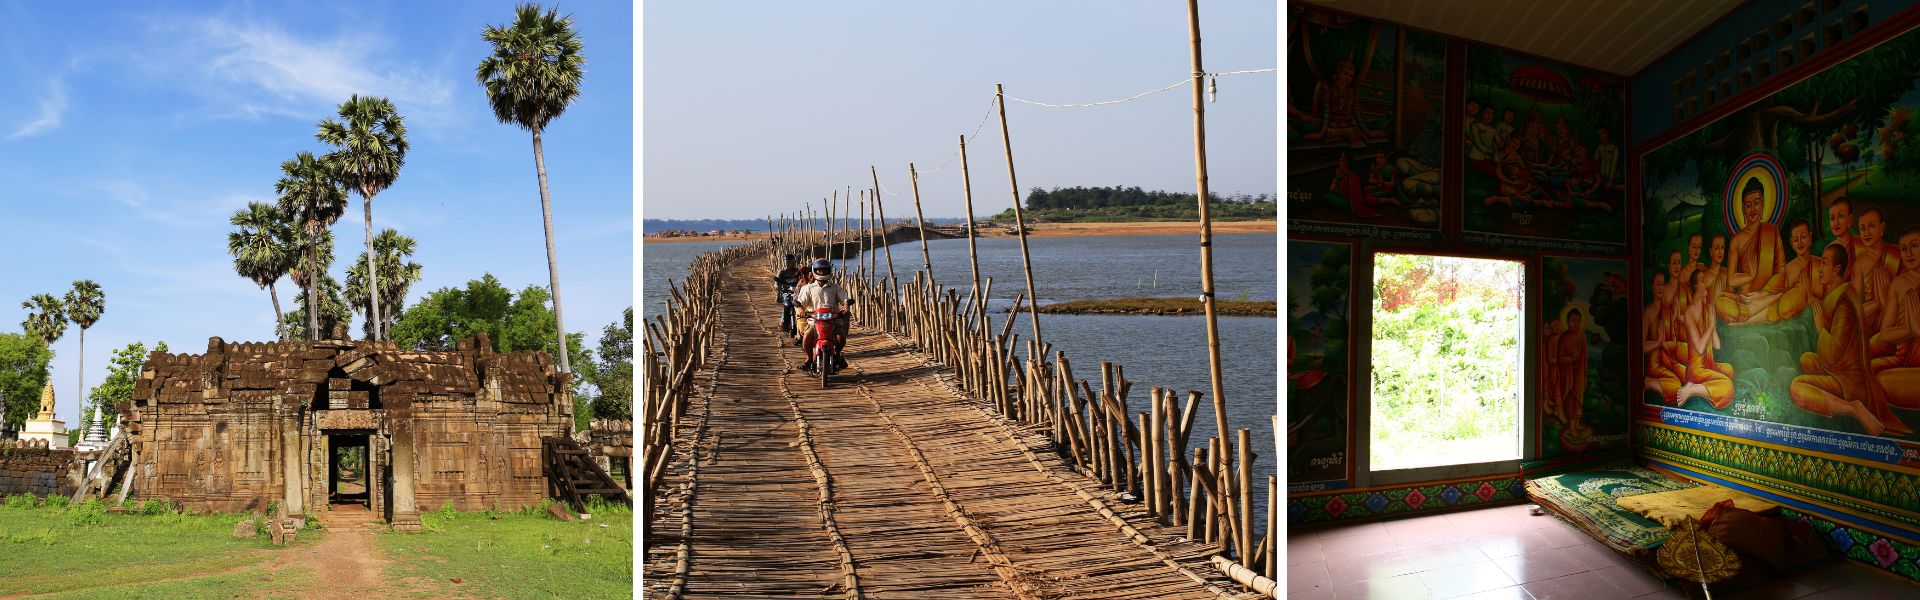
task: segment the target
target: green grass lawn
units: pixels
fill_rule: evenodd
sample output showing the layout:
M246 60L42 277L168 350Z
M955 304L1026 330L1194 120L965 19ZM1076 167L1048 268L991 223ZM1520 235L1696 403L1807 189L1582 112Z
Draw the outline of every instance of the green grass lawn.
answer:
M246 568L303 545L316 543L323 533L303 531L294 546L273 547L264 533L246 541L232 538L232 530L247 515L184 515L157 509L151 514L128 513L108 515L97 501L67 508L59 497L50 505L24 495L11 497L0 509L0 562L7 574L0 578L0 595L61 593L58 598L206 598L265 597L280 584L264 580L264 570Z
M424 531L417 534L389 534L378 536L377 544L392 559L388 578L420 577L446 586L454 577L463 580L452 588L486 598L631 598L633 593L632 569L634 550L631 510L625 507L590 508L594 517L589 521L561 522L546 516L545 511L461 513L445 509L422 515Z

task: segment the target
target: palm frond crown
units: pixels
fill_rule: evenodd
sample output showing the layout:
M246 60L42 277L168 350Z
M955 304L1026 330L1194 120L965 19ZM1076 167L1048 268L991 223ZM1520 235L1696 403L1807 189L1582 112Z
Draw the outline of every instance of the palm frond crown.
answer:
M538 5L525 4L517 7L515 21L509 25L491 26L484 29L481 37L493 45L494 53L482 60L476 70L476 80L484 88L497 119L504 123L511 123L536 132L544 130L548 123L563 112L579 93L586 60L582 52L583 45L573 27L571 16L560 16L556 10L542 11Z

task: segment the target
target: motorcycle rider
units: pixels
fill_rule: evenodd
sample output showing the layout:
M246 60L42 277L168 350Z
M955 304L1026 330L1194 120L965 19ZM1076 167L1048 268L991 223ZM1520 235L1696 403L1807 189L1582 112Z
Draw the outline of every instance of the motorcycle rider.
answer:
M816 309L825 308L831 310L835 317L831 322L836 356L835 368L845 368L847 364L842 354L847 336L849 308L854 304L847 291L832 280L833 265L828 259L818 259L812 263L810 271L813 281L800 288L795 294L794 301L799 310L810 318ZM816 340L814 327L810 323L803 328L801 346L807 350L809 360L802 366L803 370L812 371Z
M796 255L792 254L787 254L783 256L785 268L777 273L775 279L778 302L781 307L781 331L789 335L794 334L793 295L799 286L805 271L798 267Z

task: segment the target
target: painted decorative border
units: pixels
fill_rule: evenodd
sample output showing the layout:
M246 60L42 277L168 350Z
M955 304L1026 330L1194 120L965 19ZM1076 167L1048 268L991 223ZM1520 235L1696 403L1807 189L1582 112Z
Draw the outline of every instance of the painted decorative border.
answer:
M1812 526L1835 552L1870 567L1888 571L1911 580L1920 581L1920 546L1860 529L1832 522L1818 515L1795 510L1789 507L1783 507L1780 512L1781 516L1799 520Z
M1525 499L1524 476L1509 475L1498 477L1452 482L1295 497L1288 499L1288 525L1297 525L1357 520L1386 516L1438 511L1483 504L1508 503Z
M1649 456L1697 468L1707 473L1850 511L1861 516L1889 521L1910 527L1920 527L1920 516L1912 512L1920 503L1920 476L1842 461L1825 456L1765 447L1642 422L1635 425L1642 452ZM1801 483L1807 487L1786 487L1781 482Z

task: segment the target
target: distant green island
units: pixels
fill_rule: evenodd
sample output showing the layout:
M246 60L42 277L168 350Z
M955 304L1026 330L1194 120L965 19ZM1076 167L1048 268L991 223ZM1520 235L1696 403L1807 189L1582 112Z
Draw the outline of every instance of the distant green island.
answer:
M1144 190L1137 186L1077 187L1033 188L1026 199L1023 218L1029 223L1040 223L1174 221L1198 221L1199 213L1195 194ZM1209 218L1220 221L1250 221L1277 220L1278 212L1274 195L1225 194L1209 193ZM1015 212L1010 208L990 218L999 222L1013 222Z

